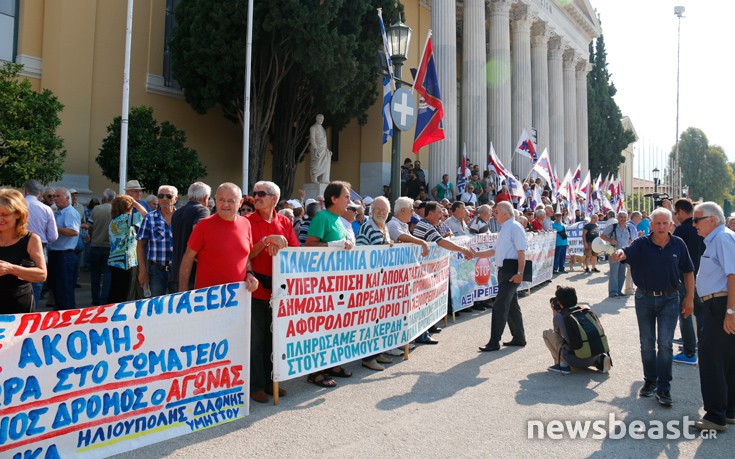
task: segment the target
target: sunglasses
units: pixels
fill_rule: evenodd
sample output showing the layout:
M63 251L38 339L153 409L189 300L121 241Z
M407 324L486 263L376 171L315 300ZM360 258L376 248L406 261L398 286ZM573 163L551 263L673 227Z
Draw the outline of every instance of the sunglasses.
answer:
M258 197L263 198L267 196L272 196L274 195L265 191L253 191L252 195L254 196L252 197Z
M711 217L712 216L704 216L700 217L693 217L692 219L694 224L698 224L701 220Z
M174 198L175 196L171 194L163 193L159 193L157 196L158 199L168 199L170 200Z

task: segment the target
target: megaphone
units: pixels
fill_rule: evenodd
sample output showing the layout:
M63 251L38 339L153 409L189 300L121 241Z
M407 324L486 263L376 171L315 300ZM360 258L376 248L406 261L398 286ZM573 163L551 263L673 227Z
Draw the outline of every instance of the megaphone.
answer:
M596 237L591 243L592 251L598 253L603 253L611 255L615 252L616 248L605 241L600 237Z

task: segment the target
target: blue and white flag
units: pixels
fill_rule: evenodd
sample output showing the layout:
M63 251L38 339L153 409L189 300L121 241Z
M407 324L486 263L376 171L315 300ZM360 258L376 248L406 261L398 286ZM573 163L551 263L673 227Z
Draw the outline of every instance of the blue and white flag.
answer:
M393 122L391 112L391 102L392 98L391 81L389 77L383 75L383 104L382 108L383 118L383 128L382 143L385 144L388 140L392 138L393 132Z
M395 79L394 73L393 66L390 53L391 53L384 23L382 16L382 8L377 9L384 48L384 53L387 64L388 71L390 78L390 82L394 89L394 77Z

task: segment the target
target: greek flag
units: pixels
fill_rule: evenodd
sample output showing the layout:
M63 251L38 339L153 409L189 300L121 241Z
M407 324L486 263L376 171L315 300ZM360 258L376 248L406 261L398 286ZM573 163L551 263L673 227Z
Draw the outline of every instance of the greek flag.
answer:
M391 81L389 77L383 75L383 104L382 108L383 116L383 128L382 143L385 144L388 140L392 138L393 132L393 123L390 106L392 98Z

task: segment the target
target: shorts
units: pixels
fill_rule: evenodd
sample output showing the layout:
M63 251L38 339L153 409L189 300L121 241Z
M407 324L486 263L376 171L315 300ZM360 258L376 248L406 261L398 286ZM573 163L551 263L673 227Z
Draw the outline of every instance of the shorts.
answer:
M587 257L594 257L598 255L596 252L593 252L591 246L585 246L584 251L584 256Z

